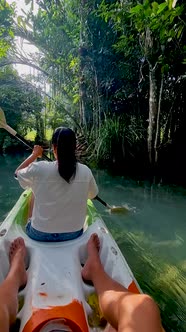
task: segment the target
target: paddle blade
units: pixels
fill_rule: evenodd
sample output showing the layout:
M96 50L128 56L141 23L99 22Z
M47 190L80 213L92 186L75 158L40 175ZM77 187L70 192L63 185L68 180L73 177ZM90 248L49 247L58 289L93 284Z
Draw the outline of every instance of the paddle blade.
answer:
M4 128L6 124L6 119L3 111L0 107L0 128Z
M109 212L110 210L110 213L126 214L131 210L125 206L111 206Z

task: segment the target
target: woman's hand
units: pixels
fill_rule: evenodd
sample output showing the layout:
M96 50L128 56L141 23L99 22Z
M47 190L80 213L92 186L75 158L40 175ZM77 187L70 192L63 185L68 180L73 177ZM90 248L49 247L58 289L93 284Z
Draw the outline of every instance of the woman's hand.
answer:
M35 145L33 149L33 151L31 155L16 169L15 174L17 177L17 173L18 171L27 167L39 157L42 157L43 149L41 146L37 145Z
M33 149L32 155L36 158L39 158L37 157L41 158L42 157L43 149L41 146L37 145L35 145Z

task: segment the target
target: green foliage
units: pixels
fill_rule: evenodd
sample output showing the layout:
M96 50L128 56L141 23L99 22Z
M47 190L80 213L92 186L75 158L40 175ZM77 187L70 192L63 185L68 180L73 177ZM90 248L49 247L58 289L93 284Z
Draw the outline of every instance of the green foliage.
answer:
M151 2L147 0L143 2L143 3L131 8L130 11L131 17L133 20L136 28L138 32L143 34L145 34L141 37L146 39L145 30L149 29L153 35L153 37L158 39L159 43L163 45L167 43L172 41L172 39L179 38L183 30L184 26L184 22L177 20L182 13L184 9L183 5L172 8L171 1L167 1L160 4L156 2Z
M111 118L105 118L101 126L100 131L100 135L96 141L94 148L96 153L96 157L98 164L107 167L111 167L115 165L123 164L124 161L131 159L136 159L141 157L144 153L145 133L142 123L141 118L138 119L135 117L122 116L118 117L114 116Z
M176 6L176 1L153 2L148 0L145 0L139 3L133 2L124 2L116 1L110 5L106 2L102 2L98 11L99 15L112 25L114 30L119 34L114 46L117 52L123 55L127 63L132 60L138 67L140 78L140 83L149 80L148 84L149 88L149 113L147 137L148 145L149 163L154 167L158 160L158 153L162 143L160 139L161 125L164 125L162 119L167 124L166 118L162 116L162 109L161 107L163 98L165 81L171 79L170 76L178 77L183 69L179 64L178 68L175 64L184 62L185 54L184 43L185 23L185 4L182 3ZM138 86L140 92L144 87Z
M77 13L77 8L73 15L72 9L75 8L75 4L58 2L39 1L39 8L37 14L35 15L31 12L24 23L32 25L33 39L35 43L44 53L44 58L41 58L40 63L43 69L47 71L51 79L53 85L53 94L59 94L60 90L61 90L67 99L71 102L78 90L78 82L77 77L79 61L77 55L79 28L78 30L79 25Z
M184 21L180 19L182 14L184 14L184 5L175 6L176 1L166 1L159 4L158 2L152 2L148 0L144 0L142 3L135 5L135 2L131 3L130 2L124 3L117 2L113 5L109 6L103 2L102 3L99 9L99 13L106 21L110 20L114 22L114 28L121 33L120 37L115 46L118 51L122 52L127 56L131 56L135 49L139 51L140 50L139 56L143 57L144 56L155 64L158 60L161 62L163 56L165 59L165 47L169 47L169 43L174 42L174 43L181 38L185 25ZM168 57L166 57L166 61L168 61Z
M43 112L37 111L29 112L29 117L25 116L27 128L38 131L43 138L49 128L53 129L62 124L72 126L90 140L90 146L87 150L91 159L95 158L99 163L120 164L128 164L128 170L139 158L140 150L146 164L146 151L148 132L148 125L152 122L149 116L149 96L150 84L149 79L152 68L154 72L154 82L156 94L156 111L159 104L160 109L158 149L164 151L171 145L180 127L180 123L184 123L184 78L185 70L183 65L185 61L185 4L183 0L177 2L172 0L162 1L121 1L109 0L105 1L95 0L84 1L72 0L47 1L43 0L38 1L38 12L33 11L34 1L28 0L30 7L30 12L17 18L18 28L15 32L20 36L35 44L39 50L36 58L42 73L37 79L39 84L43 85L42 76L46 74L50 87L49 98L44 98L44 104L41 108ZM180 99L179 111L175 117L177 107L176 102ZM181 89L178 93L176 82L180 82ZM162 83L163 90L160 96L160 89ZM119 152L115 153L117 144ZM26 131L26 127L20 130Z
M1 69L0 74L0 106L3 110L8 124L22 135L26 135L27 131L30 129L36 128L40 130L38 126L38 120L41 116L41 112L43 105L41 97L38 93L28 82L26 83L19 78L15 70L9 66L4 69ZM1 130L0 133L1 149L7 145L6 143L4 146L5 141L5 137L8 135L6 131Z
M13 40L14 35L12 27L13 23L13 19L14 11L13 6L11 6L5 1L7 0L0 0L0 58L5 57L7 54L7 52L10 47Z

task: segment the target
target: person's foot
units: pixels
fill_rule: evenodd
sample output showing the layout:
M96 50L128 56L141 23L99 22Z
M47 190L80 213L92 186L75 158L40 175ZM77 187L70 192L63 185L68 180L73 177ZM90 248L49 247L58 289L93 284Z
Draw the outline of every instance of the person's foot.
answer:
M26 284L27 280L27 276L25 266L26 248L25 243L23 238L19 237L18 237L11 243L9 251L9 255L10 269L9 274L14 276L18 283L18 287L24 287Z
M87 244L88 258L82 270L82 277L83 279L88 281L92 280L92 272L96 270L94 269L99 265L101 264L99 253L100 247L100 241L98 236L95 232L94 234L92 234Z

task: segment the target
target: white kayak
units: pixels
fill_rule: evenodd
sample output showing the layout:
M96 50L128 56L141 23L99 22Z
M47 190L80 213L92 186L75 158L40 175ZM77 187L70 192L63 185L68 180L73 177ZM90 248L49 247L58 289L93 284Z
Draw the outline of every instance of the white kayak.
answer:
M55 243L46 243L34 241L27 236L24 229L28 218L28 208L31 191L25 191L21 196L0 227L0 284L7 274L9 267L8 253L10 242L15 238L20 236L24 238L28 252L27 262L28 266L28 281L26 286L23 290L19 292L20 306L17 317L17 321L13 331L26 332L52 332L69 331L65 328L66 322L73 332L102 331L106 323L101 314L99 309L94 287L84 282L81 276L81 271L87 257L87 253L86 244L92 233L97 233L100 239L101 245L100 256L106 272L113 278L122 284L131 291L137 293L141 292L140 288L119 248L107 228L91 201L87 201L87 216L83 235L75 240Z

